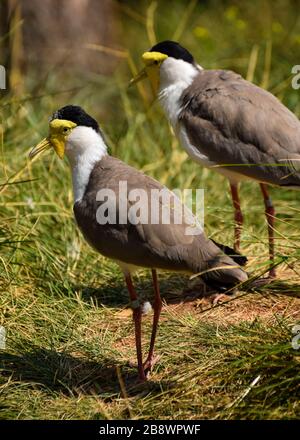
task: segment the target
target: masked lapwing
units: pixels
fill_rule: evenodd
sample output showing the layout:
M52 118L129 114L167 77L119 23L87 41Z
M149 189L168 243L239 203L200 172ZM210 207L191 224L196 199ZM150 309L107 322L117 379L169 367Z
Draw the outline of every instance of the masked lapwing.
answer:
M152 217L152 213L143 221L132 215L133 199L142 194L146 201L144 206L139 205L139 209L143 209L152 203L153 192L158 195L162 189L171 197L163 202L159 196L158 210L165 209L167 204L174 210L183 206L172 192L168 190L157 181L108 154L105 140L97 122L80 107L68 105L55 112L50 120L48 137L39 143L30 153L31 158L42 151L53 148L60 158L67 156L71 168L74 198L74 214L78 225L85 239L97 251L118 263L124 273L133 311L139 377L144 380L154 363L154 345L158 322L162 306L156 269L185 272L192 274L199 274L203 281L217 290L227 289L247 280L247 276L243 269L231 258L223 253L217 245L206 237L191 211L187 211L191 221L187 222L184 216L181 223L173 221L175 217L171 215L170 222L163 222L161 215ZM141 337L141 305L132 281L132 272L141 267L151 269L154 289L154 318L149 353L144 364L142 360Z
M275 277L275 270L272 266L274 259L274 227L275 211L266 185L275 185L287 188L300 188L300 123L297 117L282 104L277 98L267 91L251 83L232 71L203 69L194 59L191 53L176 42L166 41L157 44L142 55L145 67L136 78L131 79L132 84L144 78L148 77L171 125L182 146L195 161L228 177L230 184L232 199L235 212L235 249L239 249L241 228L243 221L238 190L238 182L247 179L255 180L260 184L265 206L265 212L268 225L270 265L270 277Z

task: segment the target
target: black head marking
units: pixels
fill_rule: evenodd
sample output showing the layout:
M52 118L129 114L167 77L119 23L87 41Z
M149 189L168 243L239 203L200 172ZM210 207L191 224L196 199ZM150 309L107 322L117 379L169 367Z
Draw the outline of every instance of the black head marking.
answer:
M55 112L52 116L51 120L56 119L62 119L71 121L75 123L79 126L84 126L93 128L96 132L100 133L99 125L96 120L89 115L79 106L72 105L68 105L63 107Z
M176 59L180 59L192 64L194 64L194 59L190 52L186 49L182 47L179 43L173 41L167 40L154 45L149 51L152 52L159 52Z

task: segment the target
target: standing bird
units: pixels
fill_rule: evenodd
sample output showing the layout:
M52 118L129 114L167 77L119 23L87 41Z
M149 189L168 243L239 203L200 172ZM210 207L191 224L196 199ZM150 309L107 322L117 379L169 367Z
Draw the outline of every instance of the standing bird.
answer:
M239 181L247 179L256 180L260 185L264 200L266 217L268 225L270 265L269 274L271 278L275 277L274 260L274 227L275 211L267 189L267 184L296 189L300 189L300 123L297 117L290 111L272 94L244 79L239 74L224 70L207 70L198 65L189 51L176 42L165 41L157 44L141 56L146 67L130 82L133 84L144 78L149 77L154 92L157 96L175 133L184 149L195 161L228 177L230 184L232 199L235 212L235 233L234 248L239 250L241 229L243 221L238 190Z
M30 153L31 158L42 151L53 148L61 159L66 155L70 164L72 175L74 199L74 212L77 223L86 240L92 247L103 255L116 261L123 271L130 298L133 311L139 378L144 381L154 362L154 346L157 328L162 305L156 269L161 269L199 274L204 282L220 290L227 289L247 280L247 275L229 256L225 255L219 247L206 237L190 211L191 221L187 223L184 216L183 222L176 224L172 215L169 224L163 224L160 214L157 221L140 221L133 217L134 199L146 196L146 202L138 207L140 211L150 207L153 194L163 190L170 197L168 204L160 198L153 199L159 202L156 206L161 213L166 206L174 210L183 207L174 194L156 181L108 154L104 138L95 119L88 115L81 107L68 105L54 113L49 124L49 136L38 144ZM151 268L155 296L153 325L149 353L146 362L142 362L141 336L141 306L130 275L139 267ZM187 235L187 227L194 223L192 235Z

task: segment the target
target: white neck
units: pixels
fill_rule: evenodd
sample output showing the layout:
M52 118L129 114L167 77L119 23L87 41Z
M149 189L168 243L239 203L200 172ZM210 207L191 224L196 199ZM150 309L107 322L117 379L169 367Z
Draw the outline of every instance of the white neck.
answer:
M183 91L191 84L196 76L202 68L198 64L197 66L187 62L169 57L164 61L160 67L160 84L158 98L173 128L175 129L177 122L178 116L181 110L179 101Z
M107 148L101 135L90 127L78 126L73 129L67 140L65 150L66 155L68 158L72 172L73 191L74 197L74 203L81 200L85 192L90 176L91 172L94 167L95 163L102 159L107 153Z

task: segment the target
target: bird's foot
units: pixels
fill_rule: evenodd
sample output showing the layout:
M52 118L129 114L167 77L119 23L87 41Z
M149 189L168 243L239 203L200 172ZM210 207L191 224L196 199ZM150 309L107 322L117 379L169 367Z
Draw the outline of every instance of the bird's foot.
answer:
M269 272L268 278L271 280L277 279L276 278L276 271L274 267L270 269Z
M158 356L151 355L153 356L149 356L143 364L143 367L146 378L152 370L154 366L160 358L160 356L156 355Z
M138 371L138 382L143 382L147 381L147 380L143 365L139 368L136 363L137 362L132 361L128 361L128 366L131 368L136 368Z
M218 304L219 303L223 302L224 300L228 300L229 298L229 296L225 294L221 293L216 293L218 294L214 294L210 295L209 299L213 306Z
M264 286L266 286L273 283L277 278L273 276L270 277L269 275L266 277L264 277L256 279L250 282L249 287L252 288L260 288Z
M152 370L154 366L160 358L160 356L156 356L152 355L147 357L146 361L142 364L142 368L138 368L138 378L139 382L146 382L148 378L150 373ZM133 368L135 367L136 368L137 366L135 362L130 361L129 360L128 365Z
M147 381L147 375L146 375L144 370L140 370L142 371L139 371L138 380L139 383L143 383Z

